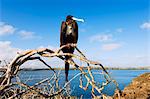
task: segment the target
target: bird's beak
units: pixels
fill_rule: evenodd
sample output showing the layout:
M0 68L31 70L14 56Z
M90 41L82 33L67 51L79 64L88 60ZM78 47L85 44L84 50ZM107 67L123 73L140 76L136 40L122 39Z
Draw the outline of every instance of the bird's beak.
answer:
M75 18L77 17L72 17L73 20L83 22L85 21L83 19Z

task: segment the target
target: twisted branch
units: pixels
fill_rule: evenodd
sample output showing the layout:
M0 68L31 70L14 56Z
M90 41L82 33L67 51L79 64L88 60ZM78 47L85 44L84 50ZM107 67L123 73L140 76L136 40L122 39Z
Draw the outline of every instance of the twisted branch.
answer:
M102 92L102 91L106 85L107 86L110 82L112 82L116 84L116 88L118 88L118 85L115 80L112 79L109 74L101 63L92 61L87 59L83 53L77 48L76 44L68 44L60 47L58 50L54 51L50 49L44 48L35 50L31 50L20 53L8 64L7 69L3 76L0 79L0 95L6 97L10 99L17 97L32 91L36 92L39 95L46 98L50 97L54 97L59 95L60 93L62 96L63 91L67 92L66 86L75 78L80 75L80 83L79 87L85 90L87 90L89 86L92 86L92 88L91 92L94 98L95 96L96 98L94 90L96 90L103 96L104 96ZM41 62L51 70L53 71L53 75L51 78L47 78L39 82L32 86L26 85L25 83L21 82L15 82L17 83L11 82L12 77L13 78L17 76L14 76L17 74L20 69L20 66L30 60L37 60ZM43 60L42 61L41 57L57 57L62 60L65 61L66 61L71 65L75 67L81 72L75 76L62 87L59 86L58 81L59 83L59 79L58 75L54 69L48 64ZM104 72L104 77L106 81L107 82L103 82L101 86L100 85L99 87L100 83L96 82L94 78L93 74L91 70L91 65L97 65L101 67L103 72ZM64 56L70 56L79 60L82 62L88 63L87 64L87 72L85 72L83 67L74 62L73 59L67 60L65 60ZM74 47L79 54L80 55L68 53L62 53L61 50L66 47L68 47L69 46ZM41 88L37 88L37 86L40 86L46 83L51 86L49 90L49 87L48 86L46 87L48 90L43 91ZM5 92L10 87L15 88L12 90L13 94L11 95L6 95ZM85 77L87 81L85 88L83 85L83 77ZM17 92L14 90L18 90L13 86L17 86L16 85L20 86L20 88L19 92L15 93ZM21 91L21 87L24 87L23 91L22 89Z

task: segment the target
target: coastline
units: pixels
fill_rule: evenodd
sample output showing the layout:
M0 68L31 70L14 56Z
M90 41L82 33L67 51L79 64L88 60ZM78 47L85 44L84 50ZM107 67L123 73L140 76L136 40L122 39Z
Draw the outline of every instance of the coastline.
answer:
M113 99L119 99L117 98L124 99L150 99L150 72L148 73L149 72L142 74L137 77L133 78L131 83L127 86L124 88L124 90L117 91L116 89L116 92L114 94ZM118 94L119 91L119 96Z
M132 68L121 68L109 67L105 67L106 70L150 70L150 68L146 67ZM32 71L45 70L51 70L48 68L33 68L35 69L31 68L23 68L19 70L22 71ZM90 69L97 70L102 70L102 68L100 67L93 67ZM55 70L65 70L65 68L52 68ZM76 68L70 68L70 70L76 70ZM87 67L83 67L83 69L87 69ZM0 67L0 69L1 69L1 68Z

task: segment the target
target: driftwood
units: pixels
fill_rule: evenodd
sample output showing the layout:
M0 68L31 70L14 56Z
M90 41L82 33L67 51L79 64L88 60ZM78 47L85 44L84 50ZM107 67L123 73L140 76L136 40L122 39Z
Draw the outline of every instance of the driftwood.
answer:
M92 86L92 90L91 91L93 98L98 96L95 95L95 90L101 94L100 98L101 97L107 97L102 92L102 91L106 85L107 85L111 82L113 82L116 84L116 88L118 89L118 85L116 81L111 78L109 74L101 63L88 60L81 51L77 48L76 44L68 44L59 48L58 50L54 51L50 49L45 48L34 50L29 50L22 53L18 53L18 54L8 65L6 70L0 79L0 94L1 98L5 99L8 98L10 99L15 98L23 98L22 96L29 93L30 92L35 93L40 97L49 98L61 96L58 98L63 98L65 92L68 96L70 96L68 91L67 93L67 86L72 80L78 76L80 76L80 83L79 87L85 90L87 90L89 86ZM32 86L30 86L24 83L19 80L16 82L11 82L12 77L13 78L20 79L18 78L17 77L17 73L19 72L20 68L20 66L30 60L37 60L41 62L45 65L51 70L53 71L53 76L52 76L49 78L44 79L41 81ZM75 67L80 71L80 73L76 75L62 87L60 87L58 83L59 79L59 73L55 73L57 72L48 64L43 60L42 61L41 57L49 57L54 58L52 57L57 57L64 61L66 61L71 65ZM101 67L103 72L104 77L106 81L101 84L98 82L96 82L93 76L93 74L91 70L91 65L96 65ZM73 59L67 60L65 60L64 56L68 56L67 55L77 59L83 62L87 63L87 70L85 71L83 67L74 62ZM80 54L78 56L77 54L63 53L61 51L61 49L69 46L75 47L76 51ZM42 88L38 88L45 84L45 83L51 87L47 87L47 90L43 90ZM83 84L83 78L84 76L87 81L85 87ZM20 87L17 87L15 86L19 86Z

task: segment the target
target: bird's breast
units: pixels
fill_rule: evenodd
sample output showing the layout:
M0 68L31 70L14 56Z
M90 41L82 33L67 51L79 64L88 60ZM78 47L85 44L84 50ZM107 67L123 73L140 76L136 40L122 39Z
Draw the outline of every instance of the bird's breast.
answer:
M67 26L66 35L74 35L74 30L72 26L70 25Z

